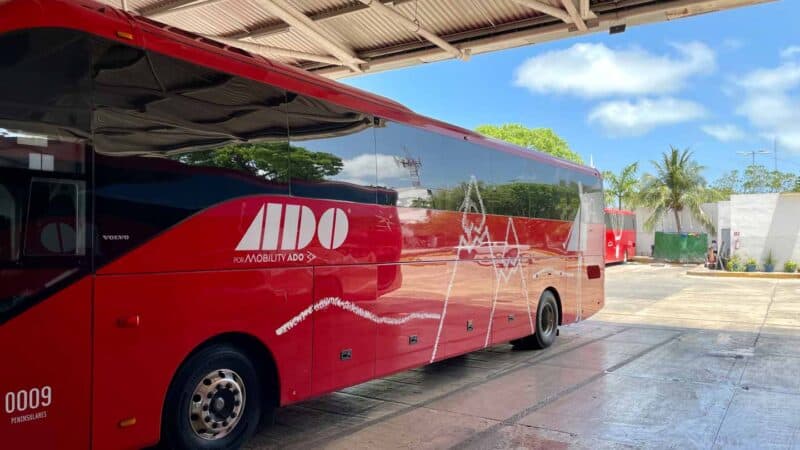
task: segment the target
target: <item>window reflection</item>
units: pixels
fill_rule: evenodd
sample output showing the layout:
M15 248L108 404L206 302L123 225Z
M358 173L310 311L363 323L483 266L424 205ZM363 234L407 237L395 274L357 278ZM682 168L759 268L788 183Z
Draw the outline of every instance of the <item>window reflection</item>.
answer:
M480 199L486 213L511 216L573 221L580 207L579 183L583 183L594 192L598 181L591 176L580 174L549 164L496 150L486 148L470 142L390 122L376 130L377 150L378 184L398 191L398 206L457 211L462 207L470 180L474 177L480 192Z
M83 209L84 189L82 181L62 181L39 179L34 179L31 184L25 245L25 256L81 255L85 253L83 217Z
M372 118L323 101L299 95L289 94L288 112L290 135L290 159L291 193L296 196L333 199L366 203L377 203L393 203L396 195L392 190L377 189L375 142L375 137Z

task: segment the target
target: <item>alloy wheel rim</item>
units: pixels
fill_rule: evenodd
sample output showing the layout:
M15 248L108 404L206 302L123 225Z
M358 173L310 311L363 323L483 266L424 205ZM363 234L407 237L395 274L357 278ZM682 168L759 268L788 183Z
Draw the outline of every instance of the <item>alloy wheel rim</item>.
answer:
M228 369L219 369L205 375L194 389L189 404L189 420L191 428L198 437L207 440L216 440L221 439L230 434L238 424L245 406L246 394L244 382L235 371Z

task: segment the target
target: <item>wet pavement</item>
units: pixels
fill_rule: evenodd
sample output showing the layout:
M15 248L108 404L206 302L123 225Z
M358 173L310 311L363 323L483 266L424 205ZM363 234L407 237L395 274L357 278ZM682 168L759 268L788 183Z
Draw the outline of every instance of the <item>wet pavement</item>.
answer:
M606 307L590 320L563 328L555 344L545 351L516 351L506 344L356 386L317 399L280 409L275 426L263 428L247 445L253 449L286 448L592 448L775 448L800 449L800 280L709 278L685 276L686 268L631 264L607 268Z

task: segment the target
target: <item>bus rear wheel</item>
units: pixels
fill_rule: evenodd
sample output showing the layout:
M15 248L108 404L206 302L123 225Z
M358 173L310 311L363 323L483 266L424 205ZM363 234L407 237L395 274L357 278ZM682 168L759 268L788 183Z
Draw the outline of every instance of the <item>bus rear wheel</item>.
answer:
M162 422L162 443L168 448L180 450L191 449L218 450L239 448L255 432L262 414L261 389L256 368L246 354L233 346L222 344L215 344L199 350L186 361L177 372L166 398Z
M522 349L544 349L552 345L558 333L559 315L557 301L554 294L549 290L543 292L539 300L536 317L535 330L534 334L525 337L511 342L515 348Z

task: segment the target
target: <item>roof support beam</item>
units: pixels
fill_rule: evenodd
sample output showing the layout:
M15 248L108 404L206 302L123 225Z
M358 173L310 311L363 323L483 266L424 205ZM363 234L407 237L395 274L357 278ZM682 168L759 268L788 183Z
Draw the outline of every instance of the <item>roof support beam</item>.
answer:
M567 23L573 23L572 17L564 10L552 6L537 0L513 0L514 2L548 15L558 18Z
M601 2L592 9L597 16L597 26L592 26L591 31L608 30L611 26L626 23L628 27L651 23L656 23L703 13L726 10L756 4L773 2L777 0L725 0L724 4L717 0L673 0L666 4L643 3L639 0L620 0L612 2ZM496 27L488 27L480 33L476 31L459 33L447 37L452 43L468 38L470 48L474 55L514 47L543 43L568 38L573 35L574 29L571 23L552 23L547 15L526 19L524 28L501 24ZM414 47L407 43L402 52L387 52L381 55L376 52L364 52L370 59L369 72L373 73L416 65L421 61L430 62L444 59L442 51L437 48L423 47L421 42ZM348 71L340 67L312 68L316 74L336 79L353 75Z
M176 0L178 1L164 2L139 9L137 12L143 16L152 17L160 15L198 2L202 3L204 0Z
M357 72L362 72L357 64L365 62L358 58L353 50L349 48L345 45L330 38L326 33L319 25L315 23L308 17L284 0L255 0L255 2L271 14L279 18L319 45L332 55L338 59L345 65Z
M307 17L315 22L323 22L329 20L347 16L370 8L366 4L360 3L353 3L347 6L333 10L310 14ZM230 34L225 37L239 39L248 37L255 38L280 33L287 31L292 27L285 23L279 23L260 26L252 29ZM396 6L414 0L380 0L381 3L392 3ZM210 1L226 1L224 0L207 0Z
M575 24L578 29L583 32L588 31L588 28L582 17L579 12L573 0L561 0L561 1L572 20Z
M171 13L186 12L200 7L222 2L227 0L193 0L190 2L182 2L178 4L172 3L168 6L159 8L155 10L143 10L139 12L144 16L154 18L166 15Z
M417 23L409 19L395 10L384 5L381 1L369 0L359 0L359 1L378 13L390 19L395 20L401 24L410 31L419 35L433 44L450 54L455 58L465 60L469 58L467 53L455 47L432 32L424 28Z
M580 12L580 16L585 19L593 19L597 17L592 11L590 5L590 0L580 0L580 4L579 6Z
M275 47L244 41L209 35L201 35L207 38L226 44L233 47L238 47L251 52L268 56L281 57L311 61L338 66L344 65L341 61L333 57L322 55L312 54L289 49Z

